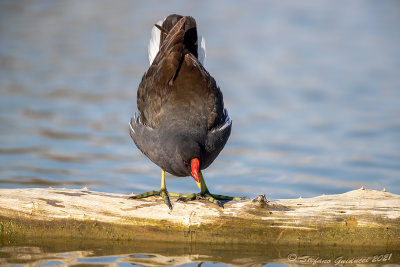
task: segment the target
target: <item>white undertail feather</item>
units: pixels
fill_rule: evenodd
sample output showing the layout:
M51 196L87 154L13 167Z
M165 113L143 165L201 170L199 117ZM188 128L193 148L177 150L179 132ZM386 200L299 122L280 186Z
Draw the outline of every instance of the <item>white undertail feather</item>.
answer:
M160 38L161 31L156 27L154 25L151 32L151 38L148 47L148 53L150 65L151 65L159 50ZM162 25L162 24L165 19L164 17L164 19L157 22L156 24L158 25Z
M160 38L161 31L156 27L154 25L151 32L151 38L148 47L148 53L149 61L150 65L151 65L159 50ZM201 64L204 65L204 61L206 57L206 52L205 41L204 37L199 35L198 38L200 40L200 45L198 45L198 58ZM162 25L163 21L164 23L165 17L164 19L157 22L156 24L158 25Z
M198 45L198 60L202 63L200 64L204 65L204 61L206 57L206 52L205 39L204 37L199 35L198 38L198 39L202 41L200 41L200 45Z

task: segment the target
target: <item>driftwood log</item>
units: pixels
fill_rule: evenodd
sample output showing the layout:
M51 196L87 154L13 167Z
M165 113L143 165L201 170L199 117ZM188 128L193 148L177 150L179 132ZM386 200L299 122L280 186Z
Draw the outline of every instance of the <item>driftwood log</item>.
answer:
M197 200L185 203L172 198L173 210L169 210L160 197L153 197L137 200L128 199L127 195L96 192L85 189L32 188L34 189L0 189L0 237L2 242L9 243L18 240L32 238L53 238L64 237L90 239L129 240L152 240L190 242L266 244L333 245L371 245L396 247L400 245L400 195L380 191L361 189L335 195L326 195L310 198L286 199L267 201L261 196L253 200L229 201L221 208L202 200Z

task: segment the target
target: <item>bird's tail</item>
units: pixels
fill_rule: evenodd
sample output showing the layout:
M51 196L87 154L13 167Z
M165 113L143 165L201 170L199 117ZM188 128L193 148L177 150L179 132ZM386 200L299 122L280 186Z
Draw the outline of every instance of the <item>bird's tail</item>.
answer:
M164 41L165 41L167 34L176 24L183 16L175 14L169 16L163 20L158 21L152 30L150 42L148 47L149 61L151 65ZM206 57L206 53L205 40L203 36L198 36L197 29L196 21L193 17L187 16L183 28L185 32L184 37L184 42L185 48L197 58L203 64Z
M196 22L194 18L190 16L186 16L186 20L182 28L185 32L184 37L184 45L185 49L186 49L197 58L198 58L198 39ZM175 14L171 15L169 15L164 21L162 25L162 29L163 28L169 32L173 27L183 16ZM161 46L166 37L166 35L165 34L161 34L161 38L160 45Z

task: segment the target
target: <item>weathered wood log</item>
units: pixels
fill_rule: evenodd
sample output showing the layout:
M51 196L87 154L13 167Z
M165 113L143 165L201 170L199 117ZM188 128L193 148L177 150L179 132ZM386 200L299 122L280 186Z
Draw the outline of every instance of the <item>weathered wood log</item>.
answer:
M337 195L325 195L311 198L283 199L266 202L260 197L254 200L229 201L221 208L202 200L198 200L184 203L172 198L173 210L169 210L160 197L153 197L137 200L128 199L127 195L96 192L85 189L36 189L0 189L0 237L3 242L11 242L27 238L45 238L66 237L90 239L135 240L161 240L191 242L230 243L256 243L260 244L273 243L277 244L324 245L344 244L394 246L400 245L400 195L380 191L360 189Z

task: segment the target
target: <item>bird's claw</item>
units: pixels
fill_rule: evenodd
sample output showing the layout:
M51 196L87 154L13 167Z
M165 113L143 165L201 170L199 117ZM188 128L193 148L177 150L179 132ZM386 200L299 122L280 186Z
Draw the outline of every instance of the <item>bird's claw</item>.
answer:
M233 197L221 195L212 194L208 192L204 192L206 193L196 193L188 195L180 195L177 201L181 201L185 202L198 199L205 199L212 203L213 203L223 208L223 204L221 201L239 200L246 199L246 197Z
M171 210L172 210L172 206L171 202L169 198L170 193L168 193L168 191L164 189L162 189L158 191L151 191L137 195L133 196L130 196L129 199L139 199L148 197L153 196L160 196L163 198L164 202L169 208ZM171 195L179 195L181 194L171 193Z
M172 210L172 205L170 200L170 196L176 196L178 197L177 201L181 201L186 202L198 199L205 199L212 203L213 203L223 208L223 202L234 200L239 200L248 199L245 197L234 197L226 196L222 195L212 194L208 191L203 193L195 193L188 195L177 193L169 193L166 189L162 189L158 191L151 191L137 195L128 197L131 199L139 199L148 197L153 196L161 196L163 199L165 204Z
M181 201L186 202L193 200L200 199L206 199L211 202L218 205L218 206L223 207L221 203L221 202L216 199L209 193L203 193L205 194L199 193L193 193L195 194L185 195L181 195L178 199L177 201Z
M148 192L132 196L129 197L129 199L139 199L148 197L158 195L160 195L160 191L150 191Z
M172 210L172 205L169 198L169 195L167 190L160 190L160 194L163 199L165 204L169 207L170 210Z

